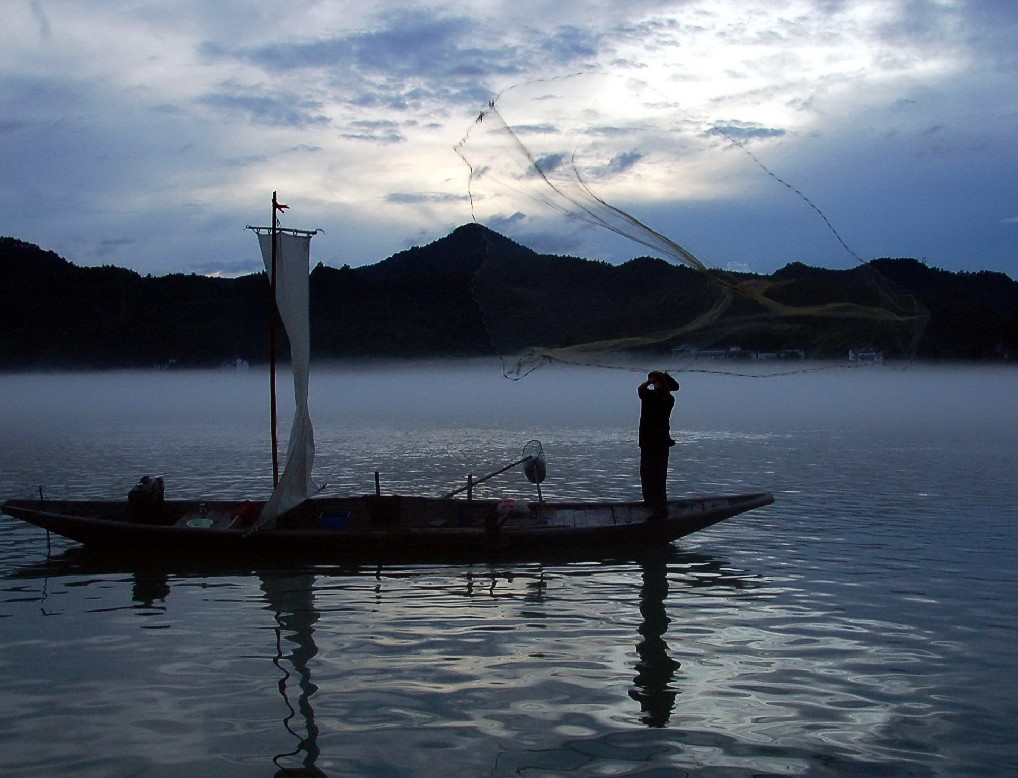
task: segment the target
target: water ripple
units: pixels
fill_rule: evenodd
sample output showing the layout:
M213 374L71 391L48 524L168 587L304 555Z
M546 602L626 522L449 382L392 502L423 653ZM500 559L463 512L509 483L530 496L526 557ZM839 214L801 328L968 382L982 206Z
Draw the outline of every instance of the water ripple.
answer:
M772 488L777 503L685 539L665 554L592 563L309 568L292 570L187 571L131 562L99 564L63 541L3 518L0 522L0 669L6 693L0 715L0 772L6 775L271 775L281 767L341 775L525 775L594 774L1001 776L1018 772L1011 736L1018 717L1018 599L1018 495L1014 482L1018 427L998 400L1014 396L1011 377L963 381L972 403L1000 410L984 419L967 409L959 427L920 375L872 379L889 393L900 380L928 401L922 417L906 418L883 407L866 383L826 384L823 397L782 396L751 420L749 410L772 395L733 386L686 387L677 411L670 489L675 493ZM94 375L67 382L57 393L68 403L80 390L92 412L82 421L56 403L46 419L31 390L42 378L0 378L0 473L7 497L31 495L121 497L145 471L165 474L173 496L267 493L267 466L255 384L211 378L217 398L195 415L200 377L118 377L113 386ZM488 384L453 370L439 380L450 407L415 419L409 406L387 415L415 379L402 373L326 379L327 394L395 386L358 417L329 401L317 422L321 479L336 493L373 491L376 469L386 492L438 494L516 458L527 439L540 437L550 458L546 497L627 497L639 495L633 411L573 408L526 417L535 395L504 387L516 411L510 420L486 414ZM485 485L486 495L532 496L533 486L513 474ZM634 388L613 377L581 386L586 401ZM170 381L165 404L155 409L145 393ZM451 388L463 380L476 391L457 408Z

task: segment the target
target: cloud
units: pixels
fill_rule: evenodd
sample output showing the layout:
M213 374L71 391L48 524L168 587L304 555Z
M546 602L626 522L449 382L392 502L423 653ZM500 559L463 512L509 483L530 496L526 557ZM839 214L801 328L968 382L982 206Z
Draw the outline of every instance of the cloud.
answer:
M602 181L602 182L625 173L635 167L645 156L641 151L624 151L611 156L606 164L594 166L590 171L590 175Z
M536 40L538 47L551 63L562 64L573 64L579 62L596 62L600 56L603 36L596 31L573 25L564 25L554 29L546 37L537 36Z
M102 240L97 243L97 254L101 257L106 257L119 252L126 248L133 248L139 246L139 240L128 238L117 238L115 239L108 239Z
M534 163L538 170L547 175L557 171L566 161L565 155L560 153L556 153L543 156L537 159Z
M16 119L5 119L0 121L0 135L22 131L29 127L29 124L23 121Z
M38 23L38 31L40 39L45 40L50 40L52 36L52 29L47 15L39 0L32 0L30 5L32 13Z
M491 229L498 231L507 231L520 224L526 221L526 215L521 212L515 212L508 216L499 214L493 217L489 220Z
M616 174L624 172L628 170L635 165L642 159L644 155L637 151L623 152L611 158L606 170L610 174Z
M474 19L427 8L387 10L377 16L369 29L247 46L230 47L214 42L204 44L201 51L212 59L242 61L276 77L302 74L325 85L335 98L363 107L383 107L393 110L414 111L424 106L452 99L475 104L490 95L490 88L479 88L478 80L493 72L509 75L522 73L528 58L526 53L508 44L490 44L477 34Z
M403 9L393 11L378 19L381 23L371 29L335 36L327 36L304 41L276 42L260 46L243 54L249 61L269 70L307 69L318 70L354 65L360 70L397 78L415 74L432 72L438 67L447 72L451 63L459 62L462 54L481 56L482 49L464 49L460 42L470 38L471 19L465 17L447 16L429 9Z
M352 122L340 133L343 138L349 140L356 140L369 141L386 144L399 143L406 141L406 137L401 131L398 124L392 121L378 120L357 120Z
M400 204L443 203L468 201L469 198L465 195L458 195L445 193L423 192L417 192L415 193L392 193L385 195L384 200L388 202Z
M1018 67L1018 4L911 0L737 0L635 0L622 4L563 1L543 8L538 18L531 3L483 2L453 5L426 0L401 10L388 3L327 4L293 0L281 25L273 5L185 0L175 4L30 0L5 7L5 56L0 61L0 158L4 159L0 206L17 237L73 253L72 261L117 263L154 272L192 267L196 256L213 272L225 272L252 253L241 226L263 212L265 194L278 188L307 222L327 229L315 244L353 264L378 260L399 248L402 235L435 237L468 220L465 166L451 149L490 98L532 81L567 92L591 140L583 173L613 205L660 214L656 225L683 242L691 213L710 213L694 225L708 253L734 262L748 256L763 273L772 241L755 230L768 206L757 178L731 175L700 153L725 145L701 136L682 149L678 124L655 135L612 113L619 91L585 91L569 74L596 71L641 80L698 128L715 126L761 155L761 161L812 198L849 235L880 253L994 267L1014 262L1013 246L986 219L1013 224L998 213L1017 172L1011 148L1018 129L1018 96L1012 86ZM525 112L507 118L548 171L565 171L575 148L557 137L567 129L550 105L535 98ZM562 247L606 245L597 230L547 229L535 208L516 208L490 198L484 202L505 212L489 224ZM697 210L703 199L748 207L738 222L722 208Z
M743 273L751 273L752 271L751 267L748 263L740 262L730 262L726 264L725 269L732 272Z
M757 139L764 139L779 138L787 135L786 130L778 128L771 128L751 125L746 123L731 123L713 126L709 132L730 138L734 138L741 141Z
M330 119L322 113L322 104L314 100L296 98L290 94L244 94L244 89L239 87L227 88L231 90L207 94L198 101L222 113L233 114L240 118L269 126L282 126L300 128L327 125Z
M264 269L264 264L256 258L241 260L211 260L194 263L189 267L189 272L211 276L234 277L252 274L260 272Z

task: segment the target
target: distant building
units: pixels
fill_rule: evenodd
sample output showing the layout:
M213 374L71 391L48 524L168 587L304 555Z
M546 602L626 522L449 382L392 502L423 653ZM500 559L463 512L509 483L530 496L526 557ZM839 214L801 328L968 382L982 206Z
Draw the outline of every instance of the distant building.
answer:
M883 352L875 350L871 348L864 348L862 349L850 349L848 355L849 361L854 363L877 364L882 364L884 357Z
M805 349L791 348L774 351L769 351L747 352L751 358L763 361L782 360L805 360Z
M704 359L709 359L720 360L733 358L738 353L727 349L701 349L696 353L697 358Z
M802 360L806 358L805 350L798 348L788 348L775 351L760 351L744 349L740 346L732 346L727 348L709 349L700 349L687 343L671 350L674 355L692 359L696 358L718 360L740 359L763 360Z

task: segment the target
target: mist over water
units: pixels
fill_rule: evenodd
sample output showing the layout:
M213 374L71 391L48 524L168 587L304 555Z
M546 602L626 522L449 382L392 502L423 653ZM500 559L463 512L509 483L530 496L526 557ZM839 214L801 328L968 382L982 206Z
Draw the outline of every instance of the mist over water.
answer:
M933 425L940 429L996 428L1018 418L1014 391L1018 376L1011 367L850 367L842 366L752 378L738 373L731 363L720 363L674 373L681 383L674 420L678 427L694 430L720 428L761 430L888 427L904 430ZM488 361L342 363L312 370L310 405L318 426L389 424L582 428L635 427L639 412L635 389L644 378L644 371L564 366L547 366L518 381L504 379L497 363ZM0 375L0 423L13 430L22 424L50 424L72 435L91 426L137 424L156 426L183 422L217 425L257 424L268 412L268 376L265 368L245 371L117 371L94 373L33 373ZM293 391L285 365L276 376L281 420L287 420Z
M549 457L549 484L570 497L636 497L638 401L635 388L644 378L643 372L550 365L518 381L505 380L496 361L338 364L312 371L310 406L318 447L316 470L322 482L358 493L372 491L372 472L380 468L399 490L417 488L433 494L450 483L515 460L528 440L540 439ZM204 488L263 495L270 467L268 371L255 369L247 371L130 371L59 374L41 373L0 375L0 434L4 440L3 473L9 492L40 484L62 489L66 480L94 495L119 496L140 474L159 473L196 496ZM698 477L713 487L770 488L764 476L754 487L744 481L745 465L731 467L729 477L710 471L747 438L784 440L808 448L829 444L831 452L815 452L823 460L857 435L877 435L902 448L900 467L880 474L885 478L909 477L909 446L940 447L954 440L979 440L985 447L1008 443L1018 422L1018 372L1008 368L832 368L761 378L701 372L675 372L681 384L672 418L675 463L673 479L696 493ZM277 377L280 453L284 455L292 411L292 382L284 368ZM618 466L591 479L591 456L615 461ZM96 480L87 484L68 471L89 461Z
M678 495L770 490L776 503L683 539L661 556L566 565L469 565L200 572L91 564L68 543L2 516L0 523L0 676L6 691L0 715L0 771L5 775L274 775L277 767L311 763L329 775L464 775L681 773L930 776L1013 775L1018 765L1011 742L1018 715L1018 372L1011 368L896 368L887 365L758 378L678 370L669 492ZM513 383L495 361L333 365L312 371L310 408L317 438L316 477L328 494L370 493L378 469L384 493L438 495L518 458L527 440L541 439L548 457L547 499L638 498L638 372L550 366ZM173 371L0 375L0 497L97 497L122 499L141 474L164 474L168 497L267 497L270 487L267 372ZM512 470L479 488L481 496L536 497L521 473ZM289 430L291 378L279 373L281 452Z

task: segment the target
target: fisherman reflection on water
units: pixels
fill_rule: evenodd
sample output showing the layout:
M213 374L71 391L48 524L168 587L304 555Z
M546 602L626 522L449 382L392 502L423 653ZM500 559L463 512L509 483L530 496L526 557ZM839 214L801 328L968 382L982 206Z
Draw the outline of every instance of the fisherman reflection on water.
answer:
M648 374L648 379L638 387L638 394L641 401L641 411L639 431L639 444L641 451L640 471L644 503L654 508L651 519L665 518L667 501L666 486L669 450L676 442L670 437L670 415L675 402L671 392L679 390L679 383L665 372L653 371Z

